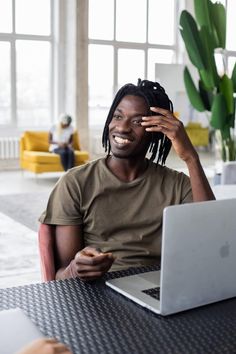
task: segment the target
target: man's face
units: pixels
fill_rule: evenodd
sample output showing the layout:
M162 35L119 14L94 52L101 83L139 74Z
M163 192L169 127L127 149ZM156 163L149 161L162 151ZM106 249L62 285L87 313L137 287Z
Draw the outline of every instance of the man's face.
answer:
M141 125L142 117L148 115L149 108L143 97L127 95L120 102L114 112L113 117L109 125L109 139L111 147L111 150L114 156L120 158L128 158L137 156L144 157L146 154L150 137L149 135Z

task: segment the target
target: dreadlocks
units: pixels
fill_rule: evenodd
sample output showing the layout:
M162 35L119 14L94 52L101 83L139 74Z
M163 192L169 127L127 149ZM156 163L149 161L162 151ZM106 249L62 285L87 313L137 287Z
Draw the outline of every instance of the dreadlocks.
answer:
M156 106L162 108L167 109L173 112L173 105L166 93L164 89L159 83L146 80L138 79L137 86L133 84L129 83L120 88L115 97L112 104L107 117L104 128L103 132L102 141L103 146L108 154L110 154L110 150L111 148L109 138L109 125L113 117L114 112L117 106L124 97L124 96L129 95L139 96L144 98L149 108L150 107L155 107ZM150 160L154 161L156 157L156 162L164 165L167 157L169 153L171 146L171 141L163 133L159 132L152 132L149 145L149 151L151 154ZM157 113L150 111L149 110L149 115L153 115Z

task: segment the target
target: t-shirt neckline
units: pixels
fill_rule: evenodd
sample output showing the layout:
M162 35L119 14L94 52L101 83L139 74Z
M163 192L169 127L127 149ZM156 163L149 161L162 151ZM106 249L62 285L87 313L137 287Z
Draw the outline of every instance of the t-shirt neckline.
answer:
M147 167L143 173L138 177L132 181L128 181L128 182L120 180L108 167L106 162L107 158L108 157L105 157L101 159L103 166L104 169L107 174L109 174L112 179L116 182L117 182L122 185L126 185L128 186L137 184L144 179L145 179L146 175L147 175L149 170L153 164L149 159L145 158L147 162Z

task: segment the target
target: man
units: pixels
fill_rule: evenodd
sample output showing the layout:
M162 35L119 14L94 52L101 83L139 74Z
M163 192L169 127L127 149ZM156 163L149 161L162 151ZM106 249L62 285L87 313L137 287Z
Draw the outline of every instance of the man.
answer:
M64 175L56 185L50 196L47 209L40 218L41 223L56 225L56 279L64 279L70 277L78 277L83 280L92 280L100 277L110 269L115 270L136 266L156 264L160 263L161 249L162 215L164 207L169 205L210 200L214 197L196 152L189 139L181 122L174 117L172 104L162 87L157 83L139 80L137 85L127 84L120 89L115 97L107 117L103 133L103 143L107 156L82 166L74 168ZM190 178L183 174L163 166L172 145L179 157L184 160L188 169ZM152 157L146 158L148 151Z

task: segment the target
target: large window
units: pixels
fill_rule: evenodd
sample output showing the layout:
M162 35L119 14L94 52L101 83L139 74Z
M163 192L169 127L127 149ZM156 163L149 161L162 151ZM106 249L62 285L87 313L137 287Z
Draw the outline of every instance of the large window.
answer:
M137 83L137 78L155 80L155 63L172 63L176 62L176 55L178 46L177 39L177 27L176 20L179 9L180 1L170 0L89 0L89 122L90 126L99 126L103 124L114 93L119 87L128 82Z
M139 77L155 80L155 63L181 63L185 49L179 35L178 25L180 13L183 8L192 11L192 6L188 9L189 2L184 0L95 0L89 0L89 121L90 127L103 125L112 97L119 87L128 82L136 83ZM236 42L235 38L236 24L234 17L236 10L236 0L221 0L227 11L227 36L226 51L217 57L217 62L220 70L225 70L223 66L227 65L229 74L231 74L236 58Z
M52 111L53 81L51 68L53 44L52 22L53 0L0 0L0 55L1 59L0 72L0 125L14 125L22 128L32 126L47 125L51 122Z
M227 37L226 46L227 50L228 68L229 74L231 74L233 69L233 67L236 61L236 41L235 37L236 29L236 23L234 17L235 12L236 14L236 1L234 0L227 0L226 4L227 8Z

